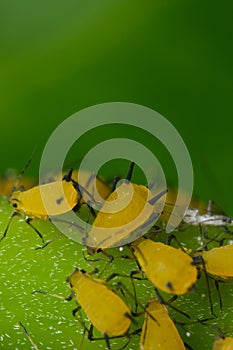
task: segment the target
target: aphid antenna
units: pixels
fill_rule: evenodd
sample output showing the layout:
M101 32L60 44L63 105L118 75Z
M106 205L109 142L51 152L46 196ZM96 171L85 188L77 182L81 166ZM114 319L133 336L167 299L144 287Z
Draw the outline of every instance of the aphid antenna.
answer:
M127 183L129 183L131 181L132 175L134 170L135 162L131 162L129 168L125 181ZM117 186L118 181L121 179L119 176L115 176L113 180L113 183L111 193L115 191Z
M64 300L68 301L72 299L74 297L72 296L73 297L70 296L66 298L66 297L55 294L49 293L42 290L38 290L40 289L36 290L35 290L31 292L31 294L35 294L38 293L49 296L55 298L62 300Z
M27 337L31 344L34 350L39 350L37 346L32 339L28 332L26 328L21 321L20 323L19 321L19 324L22 328Z
M16 191L19 181L31 163L38 146L36 146L30 156L30 157L17 177L17 178L13 186L11 192L11 196L12 194L12 193Z

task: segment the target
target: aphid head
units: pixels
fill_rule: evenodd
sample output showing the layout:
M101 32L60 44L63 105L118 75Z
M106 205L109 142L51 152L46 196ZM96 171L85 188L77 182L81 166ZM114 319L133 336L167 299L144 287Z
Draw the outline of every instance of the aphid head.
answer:
M75 288L75 286L78 282L81 276L86 273L85 271L77 268L75 268L74 272L69 276L67 277L66 282L68 282L71 288Z
M93 247L87 246L86 245L87 253L90 255L95 255L93 254L100 252L97 250L100 250ZM83 243L85 244L85 239Z
M14 192L12 197L10 198L9 202L14 209L15 210L19 211L22 210L22 203L19 199L19 194L22 192L18 191L16 192Z

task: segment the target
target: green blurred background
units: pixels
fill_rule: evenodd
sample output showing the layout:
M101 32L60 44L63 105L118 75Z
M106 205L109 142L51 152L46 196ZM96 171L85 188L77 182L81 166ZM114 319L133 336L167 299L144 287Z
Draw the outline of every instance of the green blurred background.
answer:
M27 174L37 175L41 153L46 142L52 131L66 118L80 109L96 104L113 101L123 101L137 103L153 108L170 120L180 133L187 145L193 162L195 177L195 194L204 199L215 199L226 212L233 213L233 206L230 193L231 176L233 168L231 155L232 145L232 84L233 72L232 19L233 3L227 0L220 1L161 1L96 0L88 1L22 1L0 1L0 29L1 51L0 59L1 79L1 99L0 103L1 133L0 143L1 153L0 173L3 174L8 167L21 169L37 144L39 149Z
M194 193L203 200L214 199L229 215L233 215L233 205L231 196L232 164L232 103L233 67L232 24L233 2L228 0L218 1L151 0L137 1L122 0L62 1L2 1L0 3L0 36L1 48L0 63L1 91L0 108L1 128L0 147L1 151L0 174L4 174L7 168L22 169L34 148L39 146L26 175L37 176L41 154L48 138L56 127L69 116L83 108L104 102L121 101L136 103L150 107L165 116L178 130L188 147L194 165L195 186ZM35 236L26 227L22 226L23 236L16 235L13 225L0 253L5 269L4 297L9 295L5 307L11 323L15 325L19 320L31 322L29 329L32 334L37 334L35 341L41 336L50 335L56 338L57 331L48 330L45 323L31 323L34 319L43 317L48 303L43 298L40 306L29 294L35 287L67 293L65 278L72 270L75 264L83 267L81 252L70 241L64 249L64 240L53 245L49 251L40 251L35 257ZM174 182L171 161L165 151L159 147L153 150L160 159L169 182ZM110 129L99 134L91 133L91 138L84 140L78 156L79 158L102 137L111 136ZM232 289L226 286L225 300L225 310L231 309ZM9 206L1 223L1 233L5 228L11 210ZM67 310L67 318L76 330L76 324L70 315L72 307ZM53 311L47 319L54 318L59 322L60 312L59 305L56 318ZM17 260L18 268L22 269L15 282L15 264ZM46 279L53 268L58 270L55 274L56 278ZM18 344L22 344L22 330L18 330ZM117 131L123 136L127 136L127 127ZM204 347L205 339L193 339L190 344L201 341ZM54 260L66 265L58 268ZM10 335L14 339L15 331L12 327ZM148 136L142 135L145 144ZM25 298L21 304L17 298ZM25 268L24 255L28 261ZM27 285L27 293L23 291ZM64 318L63 323L68 324Z

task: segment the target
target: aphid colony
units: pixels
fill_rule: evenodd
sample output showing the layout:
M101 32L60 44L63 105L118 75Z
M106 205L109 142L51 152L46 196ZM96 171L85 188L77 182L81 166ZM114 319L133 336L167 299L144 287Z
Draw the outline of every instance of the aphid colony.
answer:
M169 306L189 318L187 314L173 306L172 302L179 296L188 293L195 293L198 288L199 273L205 274L211 314L214 314L212 299L212 293L209 281L210 277L215 280L221 308L222 304L221 295L218 280L225 280L233 277L233 245L224 245L225 239L218 240L217 236L211 239L206 233L201 235L203 246L191 254L185 250L177 237L173 235L169 237L167 244L157 240L158 233L166 235L164 231L163 213L158 211L158 203L165 196L167 189L162 190L154 196L148 187L131 183L131 177L135 163L131 163L128 174L117 188L114 183L112 190L108 183L87 173L83 183L78 182L77 172L69 171L62 178L37 186L25 191L13 190L10 199L10 203L14 210L0 240L5 239L12 220L16 216L24 217L27 224L39 235L43 244L41 248L45 248L51 241L45 243L43 236L31 222L36 218L46 220L60 220L58 216L71 210L78 211L83 204L87 205L93 218L92 229L88 232L79 232L82 236L82 241L91 257L86 259L92 262L108 258L107 269L113 264L115 259L129 259L135 262L135 269L126 277L130 278L133 290L129 291L119 280L121 273L114 273L105 280L100 278L100 274L96 277L77 267L67 279L72 293L68 300L75 299L78 306L73 312L74 317L81 310L85 313L91 323L89 327L79 319L90 341L96 340L96 348L100 339L105 340L106 349L112 349L111 339L124 338L126 342L122 348L130 348L131 337L138 337L139 349L143 350L166 349L164 350L192 348L181 339L181 337L174 321L169 314ZM224 227L232 224L232 219L222 215L212 214L209 209L206 214L198 214L198 210L188 209L183 218L183 223L197 225L197 218L201 218L205 215L205 220L199 220L197 229L202 233L201 229L207 222ZM155 291L154 296L145 306L141 303L135 282L139 283L146 279L151 283ZM233 349L233 342L231 337L225 337L223 331L213 342L213 349ZM106 200L104 205L97 211L93 210L92 203L96 201L96 194L93 190L93 182L96 178L96 187L101 197ZM130 254L116 257L108 253L108 248L127 245ZM189 320L182 325L198 322L204 326L211 327L211 318L209 313L209 319L201 320ZM109 286L108 282L118 276L118 282L115 288ZM164 301L161 292L171 297L171 301ZM147 227L151 227L145 235L141 235L141 229ZM95 329L102 334L102 338L93 336ZM134 309L127 302L127 297L136 304ZM208 250L209 242L220 244ZM112 211L105 211L105 206L112 204ZM122 200L128 200L127 205L122 207ZM46 292L37 290L37 292L50 295L50 291ZM144 321L140 324L140 315L143 315ZM172 243L173 238L176 242L176 248ZM88 200L84 201L83 192ZM46 208L43 201L46 197ZM28 334L24 326L22 326L26 334ZM232 233L226 228L227 234ZM161 214L160 220L156 221Z

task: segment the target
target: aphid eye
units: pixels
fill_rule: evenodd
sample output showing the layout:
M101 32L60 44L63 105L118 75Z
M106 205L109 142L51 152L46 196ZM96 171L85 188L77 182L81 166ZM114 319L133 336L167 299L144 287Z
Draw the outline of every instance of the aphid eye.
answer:
M13 203L12 206L13 208L17 208L18 204L17 206L17 203Z

